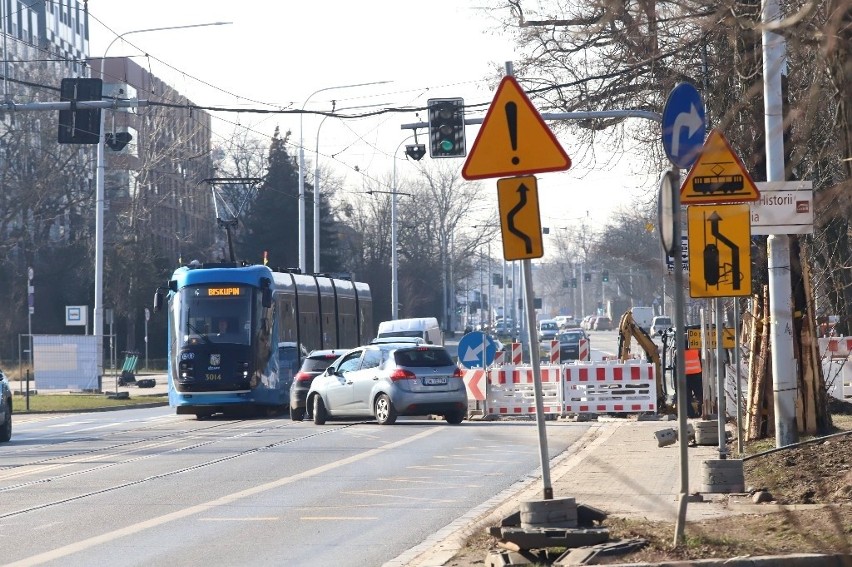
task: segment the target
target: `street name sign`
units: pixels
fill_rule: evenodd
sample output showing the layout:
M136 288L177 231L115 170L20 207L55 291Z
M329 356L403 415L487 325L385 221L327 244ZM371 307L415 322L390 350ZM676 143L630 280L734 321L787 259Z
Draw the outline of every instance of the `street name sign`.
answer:
M568 170L571 165L571 160L514 77L509 75L502 79L463 167L462 176L468 180L525 175L544 172Z
M667 155L672 164L681 169L689 169L695 162L703 144L706 132L705 109L701 96L695 87L688 83L680 83L672 90L667 98L662 117L662 142Z
M699 204L756 201L759 197L759 191L739 157L735 154L729 143L720 130L712 129L702 148L699 157L689 172L681 187L681 204Z
M751 235L792 234L813 234L814 213L812 181L792 181L790 182L761 182L757 183L760 193L760 200L749 203L751 218Z
M518 260L543 257L543 243L537 187L537 179L533 176L525 176L502 179L497 181L499 210L504 256L504 260Z
M687 211L689 244L690 271L689 275L690 297L697 298L749 296L751 292L751 238L749 218L749 208L747 204L690 206Z

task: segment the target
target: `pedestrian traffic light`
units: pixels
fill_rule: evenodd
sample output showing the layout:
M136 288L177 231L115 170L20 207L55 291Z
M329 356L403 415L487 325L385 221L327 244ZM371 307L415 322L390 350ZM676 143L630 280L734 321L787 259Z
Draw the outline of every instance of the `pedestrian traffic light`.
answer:
M430 147L430 158L466 157L464 110L464 102L462 98L453 98L451 99L431 99L427 100Z
M78 109L75 104L80 101L100 101L102 97L102 80L89 78L65 78L61 80L60 95L60 101L70 101L70 110L59 110L59 121L58 144L98 144L100 139L100 129L101 109L97 108L89 109Z
M609 274L608 270L603 270L601 275L602 277L602 282L608 282L609 280Z

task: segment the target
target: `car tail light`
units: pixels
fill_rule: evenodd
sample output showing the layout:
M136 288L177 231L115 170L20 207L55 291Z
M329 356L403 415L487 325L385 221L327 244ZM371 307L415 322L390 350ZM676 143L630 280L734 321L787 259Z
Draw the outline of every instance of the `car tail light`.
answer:
M416 375L412 372L406 369L396 368L390 375L390 380L395 381L409 379L416 379Z
M464 377L464 373L462 372L461 368L456 367L453 373L453 377L456 378L462 378Z
M313 375L310 373L302 371L299 371L294 377L294 381L299 382L305 381L309 381L312 379Z

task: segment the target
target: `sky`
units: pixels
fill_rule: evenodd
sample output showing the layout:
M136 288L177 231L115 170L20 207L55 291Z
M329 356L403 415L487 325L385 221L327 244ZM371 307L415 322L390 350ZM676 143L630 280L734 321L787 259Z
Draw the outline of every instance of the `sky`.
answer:
M501 32L494 13L482 9L485 0L433 0L421 4L394 0L313 0L309 2L274 0L147 0L141 9L116 0L89 0L90 57L128 56L199 105L237 108L330 110L333 103L339 112L364 112L390 107L425 107L427 99L463 97L466 105L488 103L494 98L495 71L518 56L510 34ZM267 139L278 125L282 132L291 130L292 156L302 138L308 163L313 164L318 144L320 163L345 178L346 188L362 187L363 178L388 179L393 169L392 156L398 147L400 157L412 131L400 129L400 125L426 121L426 114L412 111L356 120L278 114L214 113L214 145L246 128ZM538 180L542 227L572 227L582 221L599 226L618 206L628 207L636 186L656 183L644 176L631 175L629 163L601 169L574 167L566 172L540 174ZM227 25L129 33L136 30L211 23L231 22ZM481 181L486 196L493 186L493 222L497 222L496 179ZM396 162L399 179L416 175L410 164L403 159ZM587 149L573 147L570 139L560 138L560 143L571 158ZM466 133L468 152L480 127L468 125ZM428 143L426 129L417 132L420 143ZM116 39L121 33L130 44ZM348 86L376 82L380 85ZM457 159L459 171L465 160Z

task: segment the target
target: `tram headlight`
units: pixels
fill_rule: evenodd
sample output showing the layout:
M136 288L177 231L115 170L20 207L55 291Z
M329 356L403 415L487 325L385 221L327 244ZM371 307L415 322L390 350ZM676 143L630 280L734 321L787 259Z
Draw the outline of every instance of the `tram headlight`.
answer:
M189 361L181 361L179 365L179 375L181 379L186 379L190 377L193 371L193 364Z

